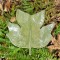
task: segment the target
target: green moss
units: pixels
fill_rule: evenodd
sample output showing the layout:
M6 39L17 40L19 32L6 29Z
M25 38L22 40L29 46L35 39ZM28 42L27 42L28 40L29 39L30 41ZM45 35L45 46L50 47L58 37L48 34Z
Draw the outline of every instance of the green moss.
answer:
M56 35L60 33L60 24L58 24L58 25L54 32L55 34Z

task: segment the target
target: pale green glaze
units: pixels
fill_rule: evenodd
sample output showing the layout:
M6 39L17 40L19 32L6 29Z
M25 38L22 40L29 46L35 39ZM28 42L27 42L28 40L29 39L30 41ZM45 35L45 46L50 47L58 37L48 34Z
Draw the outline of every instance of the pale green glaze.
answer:
M16 20L17 20L18 24L11 23L10 22L8 23L9 33L7 34L7 37L10 39L11 42L16 46L21 48L29 48L30 49L30 54L31 54L31 48L42 48L42 47L45 47L49 42L51 40L52 36L51 36L51 32L55 24L55 23L52 23L48 25L41 28L42 25L43 25L45 19L45 11L44 10L38 13L33 15L30 15L28 13L26 13L20 10L17 10L17 12L16 12ZM18 24L20 24L18 25ZM41 29L40 29L41 28Z

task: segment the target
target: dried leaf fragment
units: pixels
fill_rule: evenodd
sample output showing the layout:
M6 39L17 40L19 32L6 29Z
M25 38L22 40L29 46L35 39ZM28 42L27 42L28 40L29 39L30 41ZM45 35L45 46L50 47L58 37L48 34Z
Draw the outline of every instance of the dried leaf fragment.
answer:
M15 22L16 20L16 18L15 17L11 17L10 22Z
M60 4L60 0L55 0L55 5L59 5Z
M5 6L4 7L4 11L7 12L10 10L11 0L6 0Z
M52 51L57 49L60 50L60 35L59 33L57 38L56 40L54 36L52 39L52 43L51 41L52 45L48 46L49 50Z
M3 10L2 4L0 2L0 10Z

